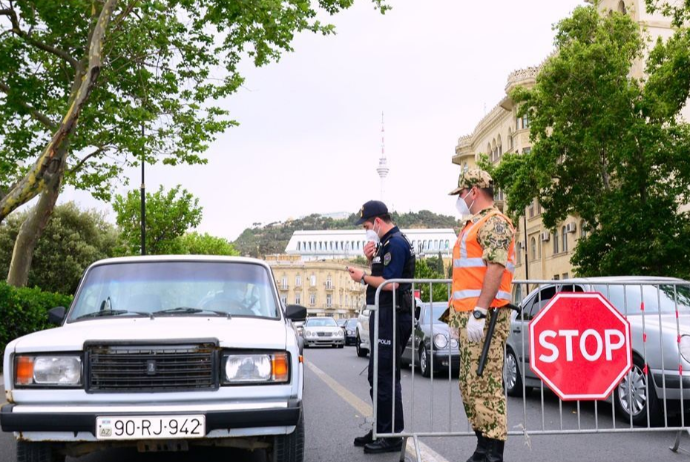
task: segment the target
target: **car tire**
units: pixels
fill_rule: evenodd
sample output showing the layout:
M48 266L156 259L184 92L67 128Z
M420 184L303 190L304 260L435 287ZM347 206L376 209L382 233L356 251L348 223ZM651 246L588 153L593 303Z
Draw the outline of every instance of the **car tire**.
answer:
M419 363L420 371L423 377L429 378L431 375L431 370L428 353L426 348L423 344L419 351Z
M59 453L55 444L49 443L37 442L17 441L16 446L16 462L65 462L66 458L64 454Z
M344 348L344 344L340 344L339 343L338 348Z
M504 384L506 389L506 393L510 396L517 397L523 397L523 384L522 377L517 358L513 351L507 348L505 359L505 365ZM529 394L533 388L531 387L524 387L525 394Z
M656 392L650 376L644 374L644 361L639 356L633 356L633 368L623 379L619 385L615 390L615 403L617 412L623 421L630 422L630 416L632 412L632 421L634 425L646 426L648 421L647 417L649 413L649 421L650 425L660 424L663 420L663 410L656 395ZM630 397L628 391L628 383L633 387L629 390L632 396L632 406L629 405Z
M358 332L357 334L356 341L355 343L357 356L360 357L366 357L368 353L368 349L362 348L361 343L361 339Z
M299 420L293 433L286 435L275 436L272 451L269 458L269 462L303 462L304 458L305 435L304 420L304 409L302 409Z

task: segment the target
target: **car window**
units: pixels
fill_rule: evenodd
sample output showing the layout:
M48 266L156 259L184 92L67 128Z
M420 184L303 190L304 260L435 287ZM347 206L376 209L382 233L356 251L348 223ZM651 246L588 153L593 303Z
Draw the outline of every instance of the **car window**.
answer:
M423 319L425 324L435 323L438 324L443 324L439 319L444 312L447 308L447 303L434 303L433 307L425 306L424 309Z
M305 326L310 327L338 327L334 319L330 318L314 318L307 320Z
M679 313L686 314L690 313L690 286L677 286L669 285L654 286L650 285L636 285L618 286L594 285L594 290L601 293L605 297L623 314L641 314L641 306L644 301L645 314L674 314L677 306Z
M97 266L88 271L68 319L72 321L80 317L108 310L122 314L126 312L153 313L182 308L189 309L165 314L169 316L197 314L191 311L212 310L237 316L279 318L279 306L268 270L263 266L251 263L182 261L172 262L153 261L149 262L116 263Z
M348 320L346 327L349 328L355 328L357 324L357 320L356 318L352 318Z
M528 312L525 312L525 320L530 320L534 318L544 306L546 306L549 302L555 295L556 291L556 288L552 286L553 287L547 287L543 289L536 295L532 304Z

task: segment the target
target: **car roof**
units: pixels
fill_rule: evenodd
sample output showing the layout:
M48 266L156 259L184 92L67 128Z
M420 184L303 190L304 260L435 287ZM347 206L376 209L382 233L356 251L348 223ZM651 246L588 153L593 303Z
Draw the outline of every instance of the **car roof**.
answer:
M166 262L210 262L233 263L248 263L260 265L270 269L270 266L262 260L248 257L225 256L203 255L154 255L150 256L136 256L111 258L99 260L93 263L89 268L97 266L112 264L131 263Z

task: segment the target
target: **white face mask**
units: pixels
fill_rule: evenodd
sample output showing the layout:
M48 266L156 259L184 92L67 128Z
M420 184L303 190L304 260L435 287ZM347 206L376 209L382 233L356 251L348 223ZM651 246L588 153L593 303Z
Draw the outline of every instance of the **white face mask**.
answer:
M465 219L467 217L471 217L472 215L471 208L474 203L474 201L472 201L472 205L468 206L465 201L464 198L459 195L456 203L456 207L461 216L462 219Z
M380 239L377 232L376 232L374 228L370 229L366 229L366 237L368 241L371 241L377 244L380 242Z

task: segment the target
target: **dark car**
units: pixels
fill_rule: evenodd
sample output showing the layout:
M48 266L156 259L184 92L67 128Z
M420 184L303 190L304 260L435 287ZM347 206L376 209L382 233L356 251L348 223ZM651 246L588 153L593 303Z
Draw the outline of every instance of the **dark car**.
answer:
M448 302L421 303L417 302L419 313L415 322L414 333L411 337L402 355L401 360L402 365L411 365L414 354L415 367L417 365L424 377L430 377L432 372L432 358L433 360L433 372L447 371L450 364L452 374L456 375L459 370L459 356L458 341L450 335L449 326L438 320L448 306Z
M345 345L355 345L357 340L357 322L358 322L357 318L350 318L345 325Z

